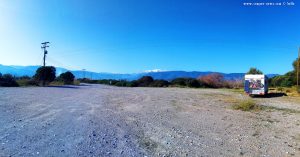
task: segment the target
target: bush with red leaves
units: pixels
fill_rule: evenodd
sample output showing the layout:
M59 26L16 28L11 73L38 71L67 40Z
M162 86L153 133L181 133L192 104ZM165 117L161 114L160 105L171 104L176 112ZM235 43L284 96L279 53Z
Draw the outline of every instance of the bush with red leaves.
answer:
M225 87L225 81L223 75L222 75L218 73L214 73L204 76L198 78L198 79L205 87L214 88L220 88Z

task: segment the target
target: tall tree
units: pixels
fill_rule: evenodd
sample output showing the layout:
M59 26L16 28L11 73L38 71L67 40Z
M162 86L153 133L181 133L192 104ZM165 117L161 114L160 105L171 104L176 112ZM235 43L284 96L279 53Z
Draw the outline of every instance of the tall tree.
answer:
M54 81L54 80L56 76L56 71L55 67L51 66L44 66L46 67L42 66L44 67L39 67L36 71L36 73L34 77L36 81L40 82L44 87L47 83L48 84L53 81Z
M74 82L74 80L75 76L69 71L66 72L61 74L60 73L59 79L61 79L64 83L65 84L73 84Z
M248 72L246 73L249 74L263 74L263 72L256 68L252 68L254 67L250 68Z
M144 76L139 79L137 81L139 87L147 87L155 80L150 76Z

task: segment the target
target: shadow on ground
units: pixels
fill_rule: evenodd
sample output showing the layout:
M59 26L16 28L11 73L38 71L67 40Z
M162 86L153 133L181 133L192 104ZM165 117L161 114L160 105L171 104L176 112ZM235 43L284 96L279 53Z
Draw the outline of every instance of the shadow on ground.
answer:
M80 87L74 86L48 86L46 87L55 88L68 88L75 89Z
M271 98L280 97L287 96L287 94L285 93L269 93L266 95L257 95L252 97L257 98Z
M92 86L90 84L82 83L80 83L79 86Z

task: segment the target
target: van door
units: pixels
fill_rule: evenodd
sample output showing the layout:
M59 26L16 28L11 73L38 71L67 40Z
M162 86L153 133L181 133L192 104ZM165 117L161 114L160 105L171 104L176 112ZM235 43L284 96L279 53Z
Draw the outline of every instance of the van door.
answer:
M249 84L250 86L249 80L245 80L244 89L245 92L247 93L251 92L249 90Z

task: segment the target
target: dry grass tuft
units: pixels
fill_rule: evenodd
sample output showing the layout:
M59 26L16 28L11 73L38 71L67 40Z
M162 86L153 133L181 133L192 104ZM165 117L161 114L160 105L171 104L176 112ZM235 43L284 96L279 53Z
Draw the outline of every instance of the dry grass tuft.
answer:
M258 111L262 110L262 107L260 105L256 104L256 102L250 99L245 99L247 100L242 100L239 102L233 105L232 108L236 110L249 111Z

